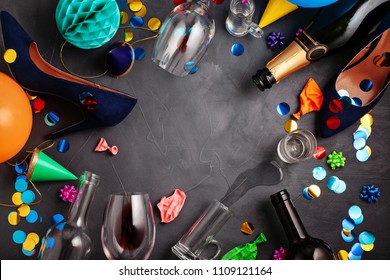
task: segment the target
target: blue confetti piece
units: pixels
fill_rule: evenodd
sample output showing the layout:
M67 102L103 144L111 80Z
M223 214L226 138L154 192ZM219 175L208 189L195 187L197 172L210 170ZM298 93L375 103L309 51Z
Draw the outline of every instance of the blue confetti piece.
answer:
M339 187L340 179L336 176L332 176L328 178L327 183L327 187L331 190L333 191Z
M241 56L244 52L244 47L243 45L239 43L236 43L232 45L231 49L231 53L236 56Z
M16 164L14 168L16 173L20 174L26 172L28 168L28 166L27 162L21 162L23 163L16 162Z
M144 25L144 19L140 17L134 16L130 19L130 26L136 27L140 27Z
M28 186L28 182L27 182L21 178L20 178L16 180L14 186L15 186L15 190L19 192L23 192L27 190Z
M359 218L362 214L362 211L360 207L356 205L354 205L350 207L348 211L349 216L354 220Z
M362 138L362 139L367 140L368 138L368 134L366 130L359 130L361 129L358 130L353 134L354 140Z
M342 231L341 230L341 234L343 241L344 241L348 243L349 243L353 241L355 237L354 232L351 232L349 236L345 235L346 234Z
M70 147L69 141L65 139L62 139L58 142L57 147L57 151L61 153L64 153L68 151Z
M35 223L38 219L39 217L37 211L33 210L31 210L29 214L26 217L26 221L29 223Z
M321 166L318 166L313 168L312 173L313 177L317 180L323 180L326 176L326 172L325 168Z
M346 218L342 221L342 225L343 229L350 231L354 229L355 227L355 223L353 219L351 218Z
M12 239L13 237L13 241L17 244L21 244L26 240L26 236L27 236L25 232L21 230L16 230L13 234Z
M314 198L311 197L308 192L308 188L306 188L304 189L302 194L305 199L309 200L313 200Z
M351 260L361 260L361 255L359 256L354 255L352 252L349 252L348 255L348 259Z
M30 257L34 255L36 253L36 249L34 249L30 251L25 250L22 246L22 252L25 256Z
M359 217L354 219L355 224L357 225L361 224L364 220L364 216L362 215Z
M343 193L346 189L347 186L346 185L345 181L341 180L339 180L339 182L338 187L334 190L333 191L338 194L339 194Z
M287 103L283 102L281 103L279 103L277 107L277 112L281 115L283 116L287 115L290 111L290 107Z
M27 190L23 192L21 196L21 200L22 200L24 204L28 204L32 203L35 199L35 195L33 191L29 190Z
M350 100L352 101L352 105L359 107L363 106L362 105L362 101L361 99L357 97L354 97Z
M353 244L351 249L351 253L356 256L361 256L364 252L364 251L360 245L360 243L357 243Z
M357 150L356 154L356 158L361 162L364 162L368 160L370 156L370 154L369 150L366 149L367 146L364 146L366 147L360 150Z
M366 232L362 232L359 236L359 242L364 245L369 245L374 243L375 241L375 235L373 233L365 231Z
M353 145L356 150L360 150L364 148L366 145L366 140L363 138L358 138L354 140Z
M365 79L361 81L359 85L361 90L367 92L371 90L373 86L373 82L371 80Z

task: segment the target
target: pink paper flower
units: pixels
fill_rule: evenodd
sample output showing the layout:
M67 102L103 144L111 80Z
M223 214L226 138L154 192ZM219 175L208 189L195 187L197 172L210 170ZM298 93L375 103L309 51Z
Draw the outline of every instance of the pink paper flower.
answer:
M163 196L157 206L159 208L161 216L161 221L165 223L169 223L170 222L176 218L180 212L184 204L186 198L186 194L182 191L178 189L175 189L174 194L169 197L167 197Z

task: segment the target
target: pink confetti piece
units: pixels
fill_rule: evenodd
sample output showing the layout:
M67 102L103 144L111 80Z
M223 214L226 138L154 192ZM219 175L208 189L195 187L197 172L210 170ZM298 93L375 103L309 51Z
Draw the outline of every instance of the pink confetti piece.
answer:
M163 196L157 206L159 208L161 216L161 221L165 223L169 223L170 222L176 218L180 212L184 204L186 198L186 194L182 191L176 188L174 192L171 196L167 197Z
M118 154L119 151L117 146L109 146L105 138L101 137L101 138L98 144L95 148L94 151L98 152L102 152L108 150L114 155Z

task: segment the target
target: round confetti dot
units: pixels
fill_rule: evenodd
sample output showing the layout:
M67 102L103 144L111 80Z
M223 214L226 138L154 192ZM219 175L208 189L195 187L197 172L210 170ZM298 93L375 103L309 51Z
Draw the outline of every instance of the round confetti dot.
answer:
M11 199L14 204L14 205L18 206L22 204L23 204L23 202L21 198L22 193L20 192L15 192L12 196L12 198Z
M339 187L340 179L336 176L332 176L328 178L327 183L327 187L331 190L333 191Z
M374 234L370 232L365 231L361 233L360 232L359 238L359 242L364 245L366 245L373 244L375 241L375 236Z
M326 172L325 168L321 166L318 166L313 168L312 173L313 177L317 180L323 180L326 176Z
M36 251L36 249L30 250L32 251L27 251L23 249L23 246L22 248L22 252L25 256L30 257L35 255Z
M358 150L356 153L356 157L360 162L364 162L368 160L371 155L371 149L370 147L366 145L364 148L365 149Z
M17 244L22 244L26 239L26 233L24 231L20 230L16 230L13 234L12 237L13 241Z
M21 179L17 179L15 182L14 186L16 191L19 192L23 192L27 190L28 186L28 182L24 181L26 180Z
M58 142L57 147L57 151L61 153L64 153L68 151L70 147L69 141L65 139L62 139Z
M366 140L363 138L358 138L354 140L353 145L356 150L360 150L364 148L366 145Z
M134 13L135 16L140 17L145 17L147 12L147 9L145 5L142 5L142 7L138 12Z
M368 113L366 114L360 119L360 123L366 126L371 127L374 121L374 120L371 114Z
M347 187L345 181L341 180L340 179L338 187L334 190L335 193L340 194L344 192L345 192L345 191Z
M362 214L361 216L355 219L354 220L355 224L357 225L361 224L364 220L364 216Z
M17 57L17 54L15 50L13 49L7 49L4 53L3 57L6 62L10 64L16 61Z
M349 243L353 241L355 237L355 236L353 232L350 233L350 235L346 235L344 231L342 229L341 234L343 241Z
M360 244L363 250L367 252L371 251L372 249L373 251L374 245L375 244L361 244L363 243Z
M313 200L314 198L309 195L308 191L308 187L304 189L302 193L302 195L305 199L309 200Z
M38 216L39 217L37 212L35 210L31 210L29 214L26 217L26 221L29 223L34 223L38 220Z
M318 198L320 196L321 192L321 190L319 186L315 185L310 185L308 188L308 193L310 197L314 198Z
M313 155L315 159L319 160L325 157L326 156L326 152L325 148L321 146L317 146L316 150Z
M120 14L120 23L123 24L127 23L129 21L129 17L128 15L125 11L121 11Z
M367 130L359 130L355 131L354 135L353 133L354 140L361 139L367 140L368 139L368 135Z
M347 96L344 96L340 98L340 102L342 103L342 108L346 110L347 110L352 106L352 102L351 98Z
M364 252L364 251L360 245L360 243L356 243L352 245L351 250L352 254L354 254L356 256L361 256Z
M349 216L354 220L360 217L361 215L362 217L362 211L360 207L356 205L354 205L350 207L348 211Z
M368 137L371 135L372 130L371 126L367 126L367 125L362 124L358 127L357 131L361 130L365 131Z
M348 259L351 260L361 260L361 255L359 256L354 255L352 252L349 252L348 255Z
M287 133L289 133L297 129L298 129L298 125L296 121L292 120L289 120L285 122L284 128Z
M32 251L35 247L36 245L33 239L31 239L25 238L27 239L23 242L22 247L24 250L28 251Z
M342 222L342 226L344 230L350 231L354 229L355 227L355 223L353 219L351 218L345 218Z
M346 96L349 97L349 95L348 91L344 89L340 89L339 91L338 89L338 93L340 97Z
M15 211L13 211L9 213L8 217L8 221L10 225L16 225L20 222L20 218L17 212Z
M130 26L136 27L140 27L143 26L144 22L144 19L140 17L135 16L131 18L130 21Z
M26 172L28 168L28 166L27 161L26 163L25 161L21 163L17 162L16 163L16 164L14 168L15 172L19 174ZM21 174L20 176L22 176ZM23 176L25 176L24 174Z
M56 125L59 121L59 115L57 113L53 112L49 112L45 117L44 120L46 124L46 125L51 126L52 126Z
M140 61L138 60L142 60L145 56L145 52L143 48L135 48L134 50L135 60Z
M334 113L338 113L338 112L342 111L343 107L343 105L341 101L337 99L333 99L329 104L329 110Z
M40 98L37 98L33 100L32 104L32 108L34 112L34 113L38 113L42 111L45 107L45 101Z
M352 101L352 105L354 106L361 107L362 105L362 101L361 99L357 97L354 97L350 100Z
M150 18L147 24L148 28L152 30L153 31L155 31L159 29L161 25L161 21L157 18Z
M243 45L239 43L236 43L232 45L231 49L231 53L235 56L241 56L244 52L244 47Z
M129 6L130 10L134 12L137 12L141 10L143 5L141 1L139 1L135 0L137 1L132 1Z
M338 254L337 255L338 260L348 260L348 252L345 250L339 250Z
M331 116L326 120L326 124L329 129L334 130L338 129L340 125L341 121L340 121L339 117L335 116Z
M33 232L32 232L28 234L26 238L27 239L32 239L36 245L38 244L40 239L37 233Z
M19 206L17 210L20 216L23 217L27 217L30 212L30 208L29 205L25 204L21 204L23 205Z
M35 199L35 194L34 192L30 190L27 190L22 193L21 198L23 202L23 203L28 204L32 203Z
M134 36L132 32L128 30L125 30L124 35L125 38L124 39L125 42L129 42L133 39L133 35Z
M65 219L63 215L61 214L55 214L52 216L51 223L53 225L57 225L54 227L58 230L63 230L65 223Z
M283 102L281 103L279 103L277 107L277 112L281 115L283 116L287 115L290 111L290 107L287 103Z
M373 82L372 81L368 79L365 79L360 82L359 86L361 90L367 92L371 90L373 86Z

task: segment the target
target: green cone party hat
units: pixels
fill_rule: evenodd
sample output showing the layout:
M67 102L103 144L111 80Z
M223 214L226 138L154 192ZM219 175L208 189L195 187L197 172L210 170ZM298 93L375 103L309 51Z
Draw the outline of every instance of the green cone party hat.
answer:
M58 181L77 180L78 178L72 173L37 148L35 148L31 157L27 174L27 180L31 180L32 182L53 181Z

